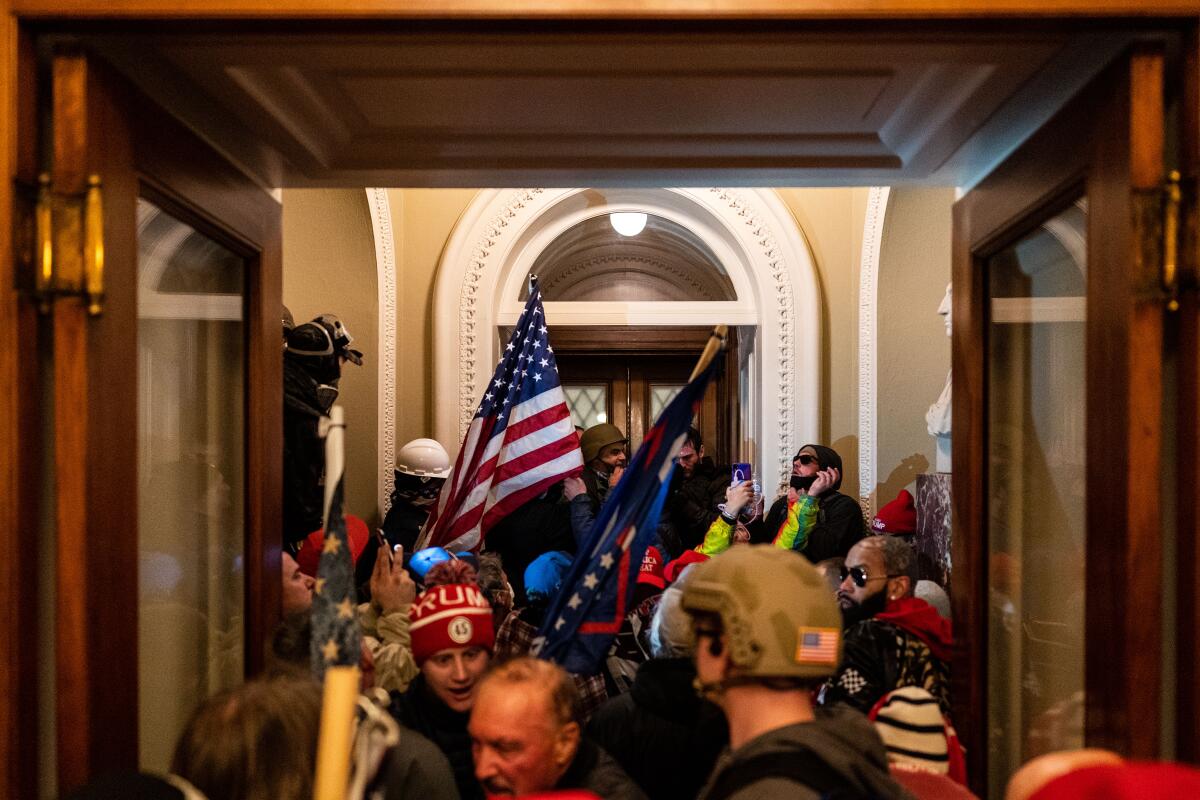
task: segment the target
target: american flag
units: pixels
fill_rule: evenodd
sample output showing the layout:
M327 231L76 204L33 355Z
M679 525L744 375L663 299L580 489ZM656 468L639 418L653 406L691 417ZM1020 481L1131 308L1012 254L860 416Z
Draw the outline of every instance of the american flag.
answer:
M801 627L797 633L797 648L794 660L798 663L832 664L836 665L838 661L838 645L840 633L837 629L827 628Z
M321 681L328 667L359 665L361 634L356 612L356 596L354 584L354 566L343 513L343 458L326 458L331 471L325 479L333 482L334 489L327 503L323 545L319 561L311 613L312 635L310 650L312 672L316 680ZM337 447L342 447L339 428L344 428L340 407L335 407L333 419L327 426L327 440Z
M536 278L531 278L528 300L469 427L454 466L427 521L417 547L441 546L454 551L478 549L488 530L501 519L555 483L582 470L582 454L561 386Z
M631 461L622 478L606 500L563 583L563 587L550 606L534 646L539 657L556 662L574 674L595 674L623 622L647 547L652 542L678 453L712 376L720 370L724 352L719 350L708 366L689 382L664 409Z

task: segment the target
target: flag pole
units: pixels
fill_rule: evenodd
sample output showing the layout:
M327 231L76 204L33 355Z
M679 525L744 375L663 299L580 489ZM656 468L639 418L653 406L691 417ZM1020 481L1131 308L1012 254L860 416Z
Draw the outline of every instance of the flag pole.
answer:
M329 417L322 417L319 422L318 432L325 440L325 471L324 502L322 519L327 530L330 510L334 493L343 476L345 459L344 454L344 438L345 432L344 409L340 404L331 407Z
M689 382L695 379L711 362L719 351L725 347L728 329L727 325L719 324L713 329L697 364L689 378Z
M352 744L353 724L359 691L359 668L352 666L329 667L325 671L322 708L314 784L314 800L345 800L347 792ZM320 419L319 431L325 438L325 458L326 474L324 515L325 531L329 532L329 516L334 495L343 478L344 466L344 408L336 404L331 410L329 417Z

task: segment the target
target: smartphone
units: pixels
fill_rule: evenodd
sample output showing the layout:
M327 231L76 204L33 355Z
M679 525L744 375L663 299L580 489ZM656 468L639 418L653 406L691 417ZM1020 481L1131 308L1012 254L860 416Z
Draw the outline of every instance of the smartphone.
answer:
M375 533L380 551L386 552L390 567L394 563L393 550L391 546L388 542L381 529L376 529Z
M747 463L734 463L731 468L731 485L737 485L747 481L751 481L753 477L751 464Z

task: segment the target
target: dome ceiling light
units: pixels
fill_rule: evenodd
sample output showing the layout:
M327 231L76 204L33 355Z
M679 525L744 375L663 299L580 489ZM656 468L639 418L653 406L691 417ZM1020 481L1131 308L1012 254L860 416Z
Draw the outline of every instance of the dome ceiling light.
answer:
M616 212L609 215L611 225L616 232L623 236L630 237L638 235L645 227L647 223L647 214L634 212Z

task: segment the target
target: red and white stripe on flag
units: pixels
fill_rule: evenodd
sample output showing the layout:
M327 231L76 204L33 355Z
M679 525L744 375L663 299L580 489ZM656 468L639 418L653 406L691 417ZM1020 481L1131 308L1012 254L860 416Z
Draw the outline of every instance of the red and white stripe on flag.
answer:
M421 547L441 546L452 551L477 550L488 530L502 518L567 476L578 473L583 465L578 439L562 389L557 386L527 399L514 407L508 415L507 425L496 431L496 415L476 416L472 421L453 469L425 526Z

